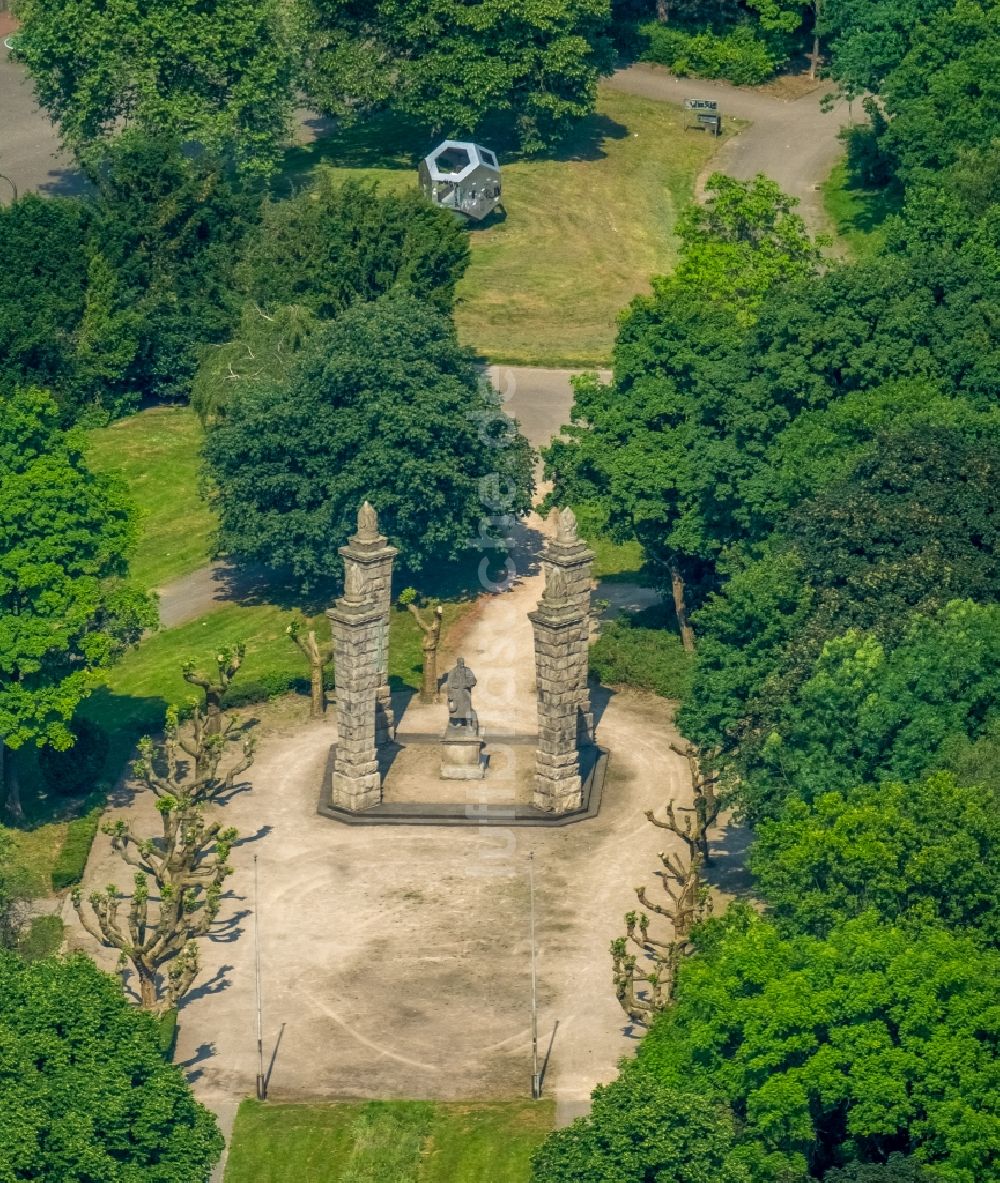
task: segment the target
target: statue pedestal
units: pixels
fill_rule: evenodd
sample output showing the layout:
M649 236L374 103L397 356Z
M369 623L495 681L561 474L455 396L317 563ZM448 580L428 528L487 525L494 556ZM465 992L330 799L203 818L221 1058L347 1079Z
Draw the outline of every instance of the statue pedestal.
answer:
M464 727L456 727L448 725L441 740L441 761L440 778L445 779L483 779L485 775L485 763L482 758L482 752L486 741L480 736L479 731Z

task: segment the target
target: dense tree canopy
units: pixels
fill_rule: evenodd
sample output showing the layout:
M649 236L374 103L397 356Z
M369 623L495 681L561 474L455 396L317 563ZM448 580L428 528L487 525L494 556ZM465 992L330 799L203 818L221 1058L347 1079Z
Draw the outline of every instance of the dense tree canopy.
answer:
M113 407L115 397L135 402L142 397L179 397L188 395L200 343L220 340L232 329L240 305L232 296L234 257L256 216L250 200L236 189L221 162L203 154L193 158L184 152L176 136L127 133L94 155L96 194L91 210L89 285L79 347L93 369L99 369L104 402Z
M571 121L593 111L598 75L610 70L612 58L608 36L609 0L525 0L514 6L500 0L488 0L472 5L449 0L381 0L369 5L333 0L312 0L308 6L305 75L307 91L324 109L340 115L387 102L436 135L494 134L511 139L527 152L539 150L563 133Z
M304 587L323 587L341 570L337 549L353 531L358 508L366 498L378 509L382 528L401 549L401 564L418 571L432 560L456 559L480 538L480 518L501 515L500 536L529 505L530 451L481 379L446 318L412 296L402 295L352 307L310 341L288 382L239 389L225 418L208 436L204 453L220 518L219 544L223 550L281 571Z
M870 913L835 929L825 941L806 936L785 938L746 908L708 925L697 937L701 952L682 966L676 1004L660 1016L626 1074L648 1075L668 1087L688 1089L728 1101L737 1119L740 1152L755 1183L822 1177L825 1170L858 1162L884 1162L891 1152L907 1154L932 1167L931 1177L941 1183L986 1183L1000 1172L1000 1112L996 1091L1000 1037L1000 955L946 930L928 927L918 935L883 924Z
M707 1103L703 1095L664 1085L653 1077L632 1073L610 1087L597 1086L590 1114L553 1134L534 1157L532 1178L539 1183L635 1183L639 1180L653 1180L657 1183L752 1183L747 1170L733 1155L734 1131L732 1117L723 1103Z
M211 0L195 7L177 0L138 5L127 0L19 0L18 55L30 71L40 103L59 126L65 142L86 161L90 149L126 127L174 135L231 156L244 173L268 174L290 127L294 93L291 85L293 62L284 6L276 0Z
M911 783L887 782L817 796L811 806L796 798L787 804L781 819L760 824L750 864L760 891L782 930L826 936L834 926L872 907L889 921L907 917L920 921L930 917L959 930L977 931L992 945L1000 944L1000 921L995 904L1000 894L1000 817L995 796L978 786L959 786L950 774L940 773Z
M9 953L0 952L0 1176L5 1180L57 1179L62 1183L206 1183L224 1144L213 1116L195 1100L180 1068L163 1061L154 1020L128 1005L117 983L84 956L25 964Z
M468 234L450 213L430 205L416 189L394 194L367 183L339 181L331 170L321 170L309 187L291 199L268 203L264 208L260 233L249 238L241 271L241 288L265 310L284 305L300 305L329 320L358 300L373 300L391 291L407 291L446 312L452 307L455 285L467 266L469 255Z
M26 389L0 394L0 754L29 744L66 748L74 741L68 724L77 705L94 684L94 671L108 664L155 619L155 611L143 595L126 587L127 559L137 537L133 510L121 479L94 474L86 465L81 434L59 430L55 403L41 391ZM12 758L6 769L12 808L19 810Z
M1000 5L993 0L957 0L953 5L943 6L914 31L908 53L886 79L883 90L887 119L879 146L893 158L896 174L906 182L917 180L922 172L937 173L958 161L963 148L988 149L996 139L996 112L1000 106Z
M6 207L0 207L0 238L5 263L0 270L0 387L9 388L15 384L38 384L63 392L71 399L80 385L77 358L77 334L83 313L87 283L87 256L85 248L86 209L80 202L66 199L43 199L30 194Z

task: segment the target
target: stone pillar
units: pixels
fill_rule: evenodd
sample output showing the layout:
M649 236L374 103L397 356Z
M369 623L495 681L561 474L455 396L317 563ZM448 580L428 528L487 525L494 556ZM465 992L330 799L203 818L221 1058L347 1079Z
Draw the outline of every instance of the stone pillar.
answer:
M358 530L347 546L339 548L345 564L344 594L328 612L333 638L338 729L332 798L334 806L357 811L378 804L382 798L377 749L395 733L388 683L388 635L392 565L397 552L378 531L377 514L366 501L358 514Z
M589 692L589 645L591 624L590 615L593 553L578 536L576 518L571 508L554 510L550 516L555 525L555 535L547 540L541 559L547 571L559 570L563 579L567 596L578 612L580 621L579 648L574 651L572 664L577 677L578 741L582 744L592 744L595 740L594 721Z
M534 629L539 727L535 777L534 806L547 812L565 813L583 805L578 745L593 738L593 722L587 686L589 631L590 565L594 556L576 536L576 523L571 511L560 513L556 538L548 543L542 555L546 578L544 593L536 611L528 615Z

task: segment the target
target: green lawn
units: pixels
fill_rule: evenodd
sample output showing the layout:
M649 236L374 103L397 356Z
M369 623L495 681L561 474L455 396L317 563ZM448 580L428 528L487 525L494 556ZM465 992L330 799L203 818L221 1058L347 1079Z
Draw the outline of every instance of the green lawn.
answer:
M900 205L899 195L893 190L879 189L871 190L858 187L851 182L845 162L840 162L822 187L824 206L836 235L846 243L850 255L856 259L862 259L875 254L883 247L885 236L884 222L892 214L898 212Z
M156 407L90 432L90 460L98 471L121 471L142 514L142 538L130 565L135 580L146 589L157 588L179 576L203 566L208 562L214 518L198 494L198 475L202 430L196 415L187 407Z
M672 234L679 208L690 199L695 178L721 142L685 128L686 116L678 107L622 93L604 85L600 91L597 113L579 124L571 141L552 159L501 161L506 215L470 229L471 264L458 289L456 321L461 339L492 361L513 364L590 366L607 363L615 335L617 315L634 295L647 290L650 276L670 270L676 253ZM373 179L393 188L416 184L415 133L397 120L351 129L290 152L278 191L288 182L300 184L317 164L335 164L338 175Z
M304 707L308 690L308 665L285 631L293 613L273 605L226 605L197 620L151 635L110 671L106 686L95 692L83 705L80 712L108 729L118 749L112 755L112 764L123 761L137 734L160 728L167 704L183 704L200 693L183 679L179 666L189 657L211 669L212 656L223 647L245 642L247 653L241 670L232 686L258 701L293 689L302 693ZM395 687L419 689L422 669L421 633L410 612L393 610L390 620L390 679ZM444 634L468 606L468 602L445 604ZM321 643L329 642L329 622L323 613L312 619Z
M225 1177L226 1183L529 1183L531 1154L553 1127L554 1109L550 1102L469 1103L389 1102L277 1105L245 1101L238 1112Z

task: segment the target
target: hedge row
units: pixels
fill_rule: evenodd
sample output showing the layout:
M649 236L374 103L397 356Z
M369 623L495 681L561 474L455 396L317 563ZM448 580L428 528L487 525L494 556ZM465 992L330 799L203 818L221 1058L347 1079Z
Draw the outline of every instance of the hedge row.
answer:
M737 85L756 85L769 80L787 59L786 55L760 38L750 24L742 24L725 33L718 34L710 31L692 32L654 22L641 28L647 44L642 59L669 67L674 74L727 80Z
M95 807L84 815L70 822L64 844L54 864L51 877L53 889L58 891L74 885L81 881L102 813L102 807Z

